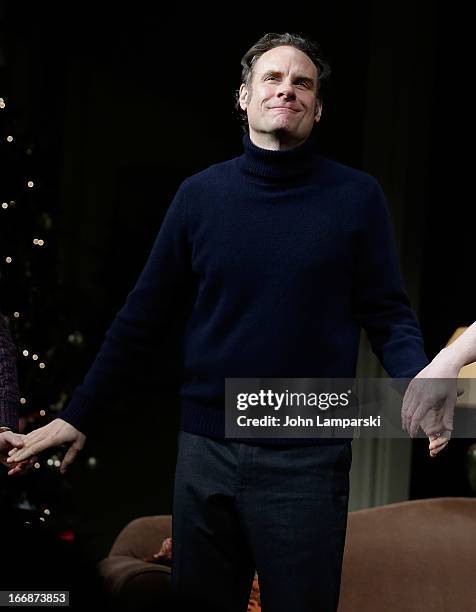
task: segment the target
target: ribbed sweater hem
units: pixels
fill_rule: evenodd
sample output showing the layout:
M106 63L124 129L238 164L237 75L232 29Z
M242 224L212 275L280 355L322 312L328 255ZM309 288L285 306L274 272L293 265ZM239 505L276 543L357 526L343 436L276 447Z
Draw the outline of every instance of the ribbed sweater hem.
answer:
M323 438L325 437L316 438L233 438L225 436L225 414L224 409L213 407L200 406L191 402L182 400L181 407L180 430L186 432L208 437L261 446L277 446L281 447L298 446L309 446L333 444L342 444L351 442L353 438Z

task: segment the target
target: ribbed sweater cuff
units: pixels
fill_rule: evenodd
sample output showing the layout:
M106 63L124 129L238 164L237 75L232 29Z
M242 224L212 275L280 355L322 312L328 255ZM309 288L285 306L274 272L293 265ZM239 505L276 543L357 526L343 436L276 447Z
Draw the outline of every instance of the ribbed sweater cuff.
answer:
M0 398L0 426L8 426L17 433L19 429L19 423L17 414L18 412L18 403L14 401Z

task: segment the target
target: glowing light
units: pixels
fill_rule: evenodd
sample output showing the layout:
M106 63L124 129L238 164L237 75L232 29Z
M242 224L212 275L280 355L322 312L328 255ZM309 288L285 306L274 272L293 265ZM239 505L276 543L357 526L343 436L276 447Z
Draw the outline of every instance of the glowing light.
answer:
M33 239L33 244L36 245L38 244L38 239L36 238Z
M35 361L39 359L37 358L39 358L37 354L33 354L32 357L32 359Z
M34 468L37 469L41 468L40 467L40 463L38 462L37 462L34 464Z
M38 241L38 245L41 246L45 245L44 244L44 240L43 239L39 239Z
M5 209L9 208L8 207L8 203L7 202L3 202L2 204L2 208Z
M20 313L17 311L16 310L13 314L14 318L18 318L20 317Z
M88 466L91 467L96 467L97 463L97 459L94 457L90 457L88 460Z
M30 180L30 181L27 182L27 184L28 188L32 188L34 186L34 182Z
M8 135L6 139L9 143L13 142L14 138L13 140L13 136L9 135L9 137Z
M50 515L50 510L47 508L43 510L44 514L49 515Z
M46 411L43 409L41 410L40 411L40 416L44 416L46 415Z
M44 369L45 367L45 363L41 362L39 364L40 369Z
M60 467L61 462L59 460L55 460L54 463L55 467Z
M27 402L26 398L22 397L21 399L20 397L20 402L22 405L26 404L26 400Z
M23 356L27 357L29 355L29 351L25 349L25 351L24 349L22 353L23 355Z
M5 259L6 263L12 263L13 260L12 257L8 256Z
M43 522L45 522L46 519L44 517L40 517L39 520Z
M47 461L47 465L52 466L54 465L54 463L52 459L48 459Z

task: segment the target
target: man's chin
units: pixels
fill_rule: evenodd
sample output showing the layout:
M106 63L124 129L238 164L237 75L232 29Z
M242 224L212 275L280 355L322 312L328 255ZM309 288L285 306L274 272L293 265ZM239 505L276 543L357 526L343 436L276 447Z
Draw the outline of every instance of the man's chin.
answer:
M284 143L289 143L291 144L302 140L302 136L293 130L291 126L286 125L284 126L280 126L274 129L273 132L274 136Z

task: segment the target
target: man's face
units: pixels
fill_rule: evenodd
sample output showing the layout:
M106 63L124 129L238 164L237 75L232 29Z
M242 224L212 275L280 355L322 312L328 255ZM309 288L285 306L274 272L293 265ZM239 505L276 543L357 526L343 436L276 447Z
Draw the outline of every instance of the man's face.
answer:
M279 46L266 52L258 58L253 69L251 88L242 83L240 90L240 107L247 112L250 136L253 142L259 146L270 144L273 138L288 146L296 146L305 141L311 132L314 123L320 120L320 108L316 97L317 81L317 68L306 54L292 46Z

